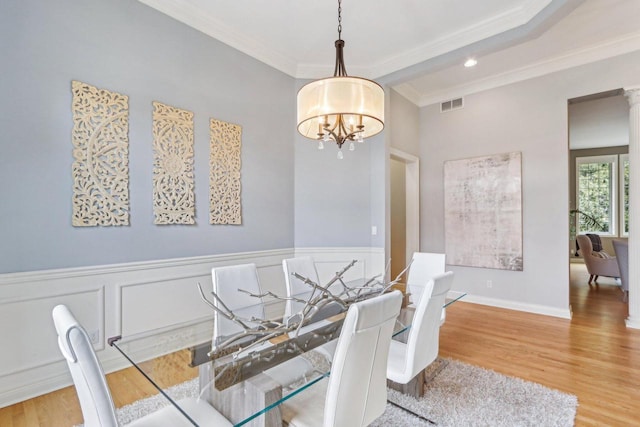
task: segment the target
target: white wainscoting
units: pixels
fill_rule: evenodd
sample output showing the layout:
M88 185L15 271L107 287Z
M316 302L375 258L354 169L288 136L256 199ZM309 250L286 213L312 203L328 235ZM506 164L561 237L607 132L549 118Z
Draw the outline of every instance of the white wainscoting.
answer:
M199 281L204 289L211 289L211 267L254 262L257 266L263 289L282 295L286 294L281 264L282 260L297 255L309 255L315 259L321 280L327 280L354 258L359 261L347 274L346 278L370 277L384 271L384 250L379 248L289 248L285 249L91 267L4 274L0 274L0 340L2 347L0 354L0 408L67 386L72 383L67 367L58 349L51 315L52 307L62 303L68 305L90 335L105 371L110 372L126 367L127 363L117 351L106 344L107 337L136 334L141 338L124 345L136 360L144 360L168 353L186 344L194 344L210 339L212 331L211 311L200 299L196 285Z
M331 279L336 273L344 268L347 264L353 260L359 261L344 275L346 280L353 280L363 278L370 278L376 275L384 273L385 265L385 256L383 248L367 247L359 248L295 248L295 256L310 256L314 259L321 283Z

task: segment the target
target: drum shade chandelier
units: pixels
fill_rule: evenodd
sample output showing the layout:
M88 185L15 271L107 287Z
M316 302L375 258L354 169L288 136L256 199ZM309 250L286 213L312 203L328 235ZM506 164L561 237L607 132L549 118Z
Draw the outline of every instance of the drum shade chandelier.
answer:
M336 55L334 73L333 77L317 80L307 84L300 89L297 96L297 128L299 133L308 138L318 140L318 149L324 149L324 142L334 141L339 147L338 158L343 159L342 146L348 140L350 152L355 150L355 141L360 142L381 132L384 126L384 91L381 86L374 81L358 77L348 76L344 62L343 51L345 43L341 38L342 25L341 20L341 0L338 0L338 40L335 41Z

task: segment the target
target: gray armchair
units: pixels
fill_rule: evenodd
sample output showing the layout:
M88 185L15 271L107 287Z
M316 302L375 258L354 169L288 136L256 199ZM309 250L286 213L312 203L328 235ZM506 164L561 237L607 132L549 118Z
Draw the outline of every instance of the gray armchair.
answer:
M628 241L624 240L614 240L612 241L620 274L621 286L623 293L623 301L626 301L628 297L629 287L629 276L628 245Z
M609 257L603 258L593 253L593 248L592 243L589 237L585 235L579 235L576 237L581 251L581 254L585 262L588 272L590 275L588 283L597 282L598 277L601 276L616 278L620 277L620 272L617 261L615 257Z

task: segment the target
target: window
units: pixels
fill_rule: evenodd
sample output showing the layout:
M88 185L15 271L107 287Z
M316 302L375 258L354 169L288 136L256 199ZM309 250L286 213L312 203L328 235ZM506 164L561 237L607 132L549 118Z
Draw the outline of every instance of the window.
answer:
M628 154L622 154L620 157L620 192L621 208L620 223L621 225L620 236L629 236L629 158Z
M577 207L582 214L578 216L577 228L579 233L594 233L604 235L616 235L616 218L617 212L616 208L618 164L618 155L607 155L605 156L581 157L576 158L576 169L577 177L576 181ZM597 221L601 226L594 226L590 222L588 216Z

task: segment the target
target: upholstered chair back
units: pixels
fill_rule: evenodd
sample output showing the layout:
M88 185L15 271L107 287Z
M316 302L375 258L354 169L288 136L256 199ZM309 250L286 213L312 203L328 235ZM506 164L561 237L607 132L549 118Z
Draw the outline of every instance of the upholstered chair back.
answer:
M625 294L625 299L629 289L629 264L628 245L628 241L624 240L614 240L612 241L620 273L621 287Z
M398 290L390 293L351 305L347 313L338 342L331 369L324 410L324 426L366 426L382 414L386 407L387 392L386 385L386 374L389 346L395 322L400 310L402 295Z
M292 275L296 273L313 281L321 285L319 282L318 274L313 260L311 257L305 256L303 257L297 257L283 260L282 262L287 294L289 296L298 294L310 291L312 288L301 280Z
M58 305L53 310L52 315L57 333L59 348L66 360L75 385L86 427L117 427L118 425L115 414L115 410L109 389L102 369L86 332L66 306Z
M598 256L593 254L593 248L591 240L587 235L579 235L575 236L580 248L580 253L584 260L587 270L590 275L589 284L591 284L592 277L603 276L616 278L620 277L620 273L617 261L615 257L611 257L601 251Z
M454 272L450 271L437 275L428 282L419 304L415 311L407 342L406 364L407 368L405 375L407 382L430 364L437 358L439 349L439 333L442 308L445 302L446 295L451 288L454 276Z
M407 290L414 305L419 305L421 297L429 280L433 278L436 274L441 274L445 272L445 254L437 253L426 253L414 252L411 265L409 269L407 280Z
M257 318L265 318L265 311L260 299L243 292L239 292L239 288L256 295L262 292L255 263L246 264L222 267L217 267L212 269L212 276L213 290L218 296L229 310L236 311L238 315L246 319L253 316ZM213 341L215 345L217 337L227 336L242 331L242 327L230 320L225 318L218 313L214 311L214 322ZM213 300L216 307L223 308L219 300Z

